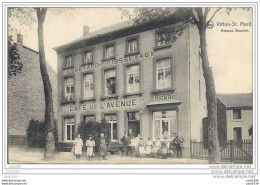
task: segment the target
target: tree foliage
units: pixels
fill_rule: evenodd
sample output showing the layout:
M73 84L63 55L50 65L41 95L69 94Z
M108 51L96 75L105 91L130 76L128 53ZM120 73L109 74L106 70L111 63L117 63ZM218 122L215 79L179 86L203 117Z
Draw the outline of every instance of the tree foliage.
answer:
M21 73L23 66L22 62L20 60L20 55L17 46L17 44L13 42L13 40L12 35L9 35L8 38L8 76L9 78L13 76L15 76L19 73Z
M104 133L105 138L108 143L109 143L111 139L111 135L110 128L105 119L103 119L99 122L95 122L91 121L86 122L82 122L78 125L77 132L82 137L84 144L90 135L96 143L95 150L95 151L99 151L98 150L99 143L100 133ZM83 146L84 148L82 149L85 149L85 145Z

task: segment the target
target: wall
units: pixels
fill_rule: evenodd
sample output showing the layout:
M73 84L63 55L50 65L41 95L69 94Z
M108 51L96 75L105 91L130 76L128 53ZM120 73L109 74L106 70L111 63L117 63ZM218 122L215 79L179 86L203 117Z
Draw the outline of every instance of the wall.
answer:
M253 124L253 110L241 110L242 115L242 119L238 121L236 120L232 120L232 108L231 110L227 110L227 138L228 140L232 140L233 138L233 128L236 127L242 127L242 139L251 139L251 135L250 137L248 131Z
M148 110L146 104L151 103L151 99L156 93L152 93L153 89L154 89L153 59L162 56L171 56L173 60L173 79L174 95L176 99L182 102L179 107L178 116L180 127L180 134L185 140L184 146L185 156L189 156L190 134L190 111L188 98L189 96L189 85L188 87L189 80L188 76L189 72L188 59L189 61L189 49L188 44L189 32L186 30L183 34L177 41L173 43L172 47L158 50L154 50L155 44L155 30L139 33L140 53L143 53L153 51L154 57L146 58L141 60L142 74L141 72L142 96L132 96L125 98L123 97L124 91L124 64L118 64L117 67L118 99L120 100L136 98L137 105L135 107L128 109L135 109L140 110L141 116L141 135L145 140L150 136L151 138L152 128L152 113ZM75 66L80 66L83 61L83 53L88 48L83 48L66 53L58 54L58 119L59 141L63 141L62 123L63 125L63 116L70 115L75 116L77 125L81 120L81 115L85 112L81 110L77 112L70 112L69 109L71 105L68 104L64 105L60 105L62 100L63 82L63 76L72 75L75 77L75 91L76 105L82 105L79 101L81 98L81 83L82 72L74 72L74 69L63 70L63 63L66 56L72 53ZM85 102L84 104L90 104L102 102L100 99L102 96L102 67L95 68L95 94L96 100L92 102ZM119 139L123 136L125 130L124 123L125 122L124 113L125 109L114 109L118 114L118 127ZM116 44L116 58L124 57L125 51L125 47L126 37L114 40ZM94 63L102 63L103 53L103 44L107 43L103 43L92 46L94 51ZM96 119L98 122L101 118L101 114L108 111L97 110L96 115ZM88 109L85 113L90 112ZM157 93L159 95L165 93Z
M40 70L39 62L38 53L18 45L18 48L20 55L21 62L23 63L23 67L22 72L8 79L8 125L9 135L26 135L26 130L30 120L33 119L39 120L43 120L44 118L45 100L43 90L43 85ZM56 72L47 64L48 71L52 85L53 92L54 108L54 112L56 118L57 116L57 79Z
M189 77L190 107L191 115L190 120L191 134L190 132L191 137L189 138L199 140L203 138L202 135L203 128L202 125L202 119L207 116L206 94L205 81L203 74L202 63L202 62L201 58L199 54L200 50L199 45L200 45L199 34L198 30L196 26L192 26L190 27L189 28L189 35L190 39L189 46L189 51L190 55L189 62L190 77Z

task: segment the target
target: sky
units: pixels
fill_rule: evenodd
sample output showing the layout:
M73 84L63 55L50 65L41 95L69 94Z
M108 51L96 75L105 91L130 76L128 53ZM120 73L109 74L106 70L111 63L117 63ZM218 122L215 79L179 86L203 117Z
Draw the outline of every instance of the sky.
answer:
M210 65L212 67L217 93L248 93L252 92L252 69L253 65L252 58L252 29L253 25L252 20L252 11L246 11L237 9L228 16L222 9L218 12L212 21L214 25L212 29L207 29L207 45ZM47 12L47 14L44 25L44 37L46 57L49 64L57 71L57 57L56 53L52 48L65 44L78 38L83 35L83 26L87 24L90 28L90 32L92 32L107 26L112 25L127 20L127 18L122 19L121 12L116 8L81 8L73 11L69 14L65 14L57 15L50 12L52 11ZM38 50L37 35L37 24L32 25L30 29L25 27L21 27L14 24L15 32L24 35L23 39L24 45L33 49ZM237 23L237 26L220 26L220 23ZM235 29L242 30L246 30L249 32L235 32ZM222 30L233 30L233 32L225 32ZM213 14L209 14L210 17ZM251 22L251 24L245 24Z

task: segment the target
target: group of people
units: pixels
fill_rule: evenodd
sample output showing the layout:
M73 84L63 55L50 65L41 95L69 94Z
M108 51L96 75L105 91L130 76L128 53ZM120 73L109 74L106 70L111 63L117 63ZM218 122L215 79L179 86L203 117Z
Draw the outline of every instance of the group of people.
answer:
M121 141L123 145L122 151L125 155L129 155L130 154L133 156L145 157L162 158L166 159L171 152L172 155L176 152L178 158L182 158L182 145L184 141L184 139L177 134L177 136L173 139L172 140L166 139L163 141L159 140L161 139L157 137L155 142L152 141L150 137L148 138L146 142L144 142L142 136L141 138L139 133L136 137L130 135L132 134L125 133L125 134L121 139Z
M73 143L73 146L71 151L73 154L73 159L75 156L77 160L78 159L81 157L82 153L83 141L80 136L80 134L79 133ZM107 150L107 144L108 144L106 140L105 141L104 133L102 133L100 134L99 143L99 147L98 151L103 160L106 160ZM92 159L94 152L94 148L96 144L92 137L90 135L85 144L87 148L87 150L86 155L89 160L94 160Z
M178 158L182 158L182 144L185 140L177 134L177 135L173 140L165 139L163 143L158 137L155 142L153 142L150 137L145 143L139 133L136 138L130 134L126 133L121 139L122 145L123 145L122 149L122 153L126 155L132 154L130 156L143 157L149 157L166 159L170 153L172 155L176 152ZM83 141L78 133L76 138L73 143L73 146L71 151L73 154L73 158L79 159L81 157L82 153ZM108 144L104 136L104 132L100 134L98 149L99 156L104 160L106 160L107 150L107 146ZM92 159L94 152L94 148L96 144L92 137L90 135L85 144L87 149L86 155L89 160L94 160Z

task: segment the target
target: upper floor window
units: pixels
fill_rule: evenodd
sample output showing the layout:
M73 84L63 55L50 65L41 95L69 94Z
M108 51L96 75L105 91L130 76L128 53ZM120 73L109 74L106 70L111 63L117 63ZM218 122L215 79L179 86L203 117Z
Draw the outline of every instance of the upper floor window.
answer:
M156 61L156 85L157 89L159 89L170 88L172 83L172 76L171 63L171 59L169 58L167 59L161 59Z
M131 65L127 66L126 70L127 82L126 87L127 85L127 93L131 93L140 91L140 75L139 64L135 64L137 65Z
M109 45L105 46L104 51L104 58L108 58L116 56L115 55L115 49L114 44Z
M89 63L93 62L93 52L91 51L86 51L84 57L84 61L85 63Z
M241 109L233 109L233 120L243 119L242 118Z
M66 56L65 61L65 66L66 68L71 67L73 66L72 61L72 56L70 55L68 56Z
M84 87L83 92L84 99L91 98L94 96L94 77L93 73L87 73L89 74L84 74L83 77L83 83Z
M138 47L138 38L133 38L135 39L128 39L127 42L127 52L129 53L133 53L138 51L139 50Z
M165 32L158 32L157 35L157 46L164 46L168 44L170 42L167 41L166 34Z
M105 89L104 93L106 96L111 95L117 94L116 93L116 69L106 69L108 70L104 70L104 81Z
M64 79L64 96L65 100L74 100L74 78L72 77L68 77Z

